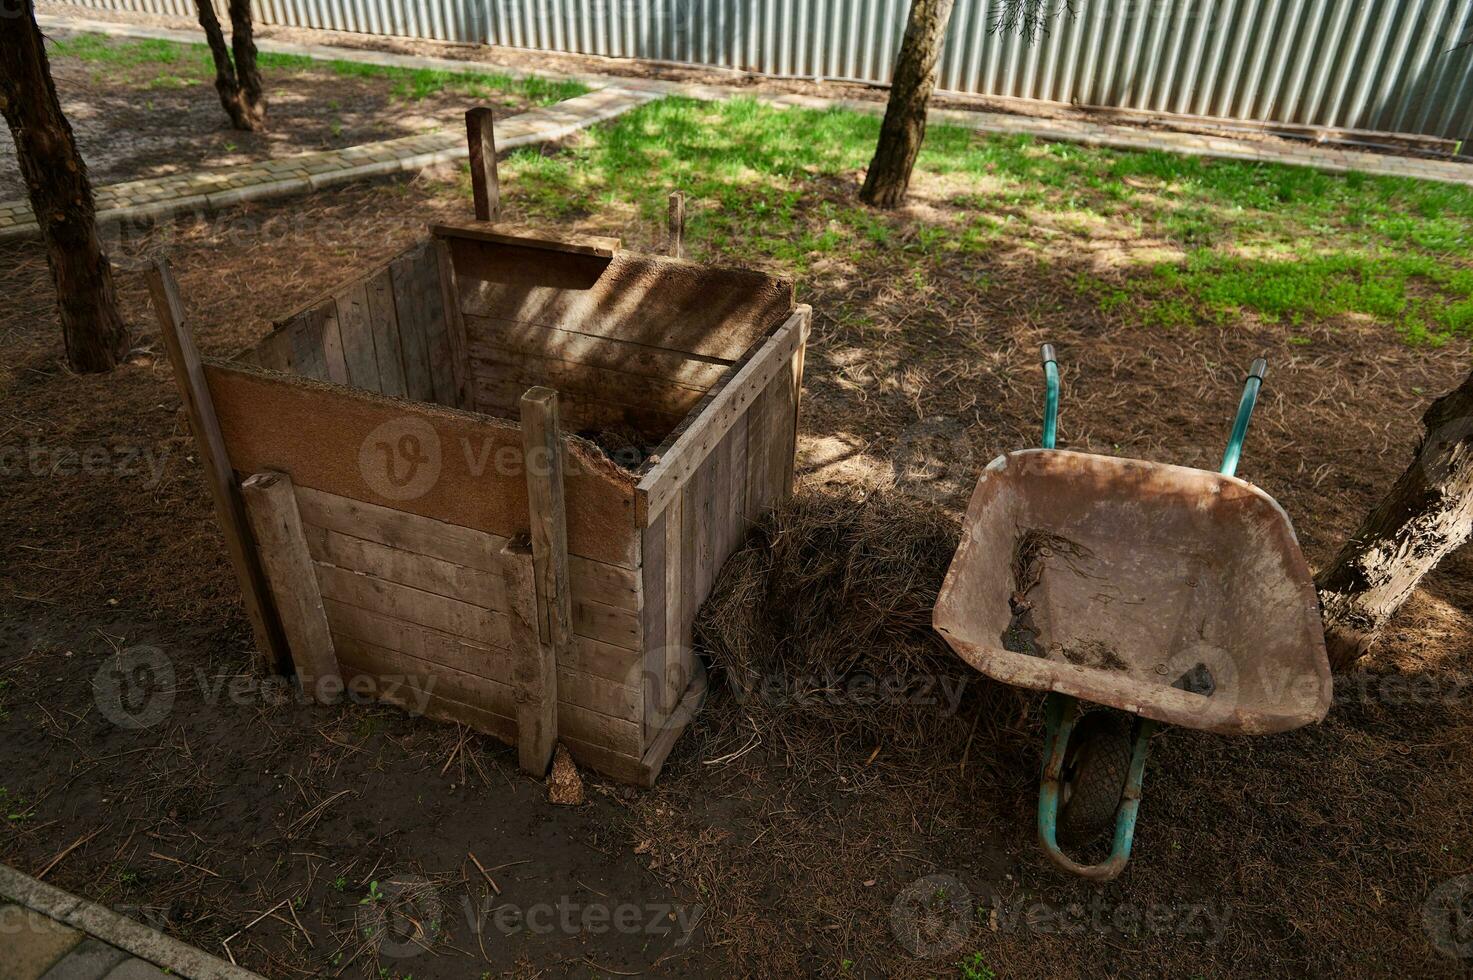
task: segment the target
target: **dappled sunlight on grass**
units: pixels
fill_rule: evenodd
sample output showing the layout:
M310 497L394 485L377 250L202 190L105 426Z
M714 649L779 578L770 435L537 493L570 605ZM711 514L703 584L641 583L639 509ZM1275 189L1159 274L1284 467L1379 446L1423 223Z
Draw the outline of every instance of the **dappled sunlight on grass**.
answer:
M891 213L864 208L855 197L878 131L878 119L847 111L782 110L741 99L716 104L668 98L587 134L559 154L513 153L505 169L518 206L542 218L586 217L614 209L648 226L662 223L669 191L684 190L689 198L688 246L697 257L756 264L801 277L891 276L907 290L924 291L937 265L977 254L992 262L1077 264L1096 273L1078 290L1105 311L1171 327L1227 322L1242 314L1293 328L1307 321L1362 315L1403 332L1409 340L1438 342L1473 329L1473 189L1360 174L1333 175L1300 168L1044 143L1025 136L990 137L954 127L932 126L919 157L909 205Z

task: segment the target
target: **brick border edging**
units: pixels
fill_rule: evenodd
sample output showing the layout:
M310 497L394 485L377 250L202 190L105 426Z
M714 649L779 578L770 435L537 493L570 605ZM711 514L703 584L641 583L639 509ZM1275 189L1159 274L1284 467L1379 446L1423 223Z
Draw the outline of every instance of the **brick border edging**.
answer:
M261 976L213 956L199 949L169 937L108 909L33 878L11 867L0 864L0 897L80 931L152 964L189 980L265 980Z

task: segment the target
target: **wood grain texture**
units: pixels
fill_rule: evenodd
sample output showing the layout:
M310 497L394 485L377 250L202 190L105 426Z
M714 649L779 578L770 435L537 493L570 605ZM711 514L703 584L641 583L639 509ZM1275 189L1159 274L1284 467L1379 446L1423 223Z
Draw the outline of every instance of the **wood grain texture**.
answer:
M430 225L432 236L444 238L462 238L479 242L609 258L621 245L620 239L616 237L581 235L552 237L538 230L500 222L490 224L446 223Z
M494 132L493 111L488 107L473 107L465 113L475 216L479 222L495 222L501 218L501 197Z
M488 344L472 345L469 363L472 383L486 382L491 385L506 382L523 388L543 386L554 388L562 395L598 405L634 410L628 414L644 413L677 419L684 417L705 395L705 390L669 381L658 380L524 352L516 352Z
M556 649L542 619L546 616L545 601L538 591L540 580L531 541L519 537L511 541L501 554L511 625L512 644L510 649L512 689L517 725L518 764L526 772L540 779L550 766L558 735L557 702L558 698Z
M289 647L274 608L238 488L227 437L222 432L206 368L193 341L176 284L168 263L160 260L147 272L148 283L162 338L187 415L239 587L257 647L270 669L283 674L291 669Z
M290 473L296 485L508 537L527 528L527 495L521 433L516 424L444 408L387 399L362 391L267 374L212 361L203 368L219 417L223 440L236 467L247 473L270 469ZM633 526L634 498L633 476L581 441L569 439L565 448L565 492L568 546L572 554L636 570L638 539Z
M472 357L482 344L503 351L530 354L659 381L667 381L706 391L719 380L734 361L721 358L707 358L612 338L580 333L575 326L562 329L526 323L513 319L466 313L465 318Z
M386 267L370 277L367 283L368 313L378 371L379 385L378 392L386 396L403 398L408 392L402 358L400 330L393 293L391 271Z
M781 373L791 376L793 357L806 342L812 309L803 305L755 352L701 401L683 429L673 434L667 445L660 448L641 476L638 488L639 506L638 520L644 525L659 512L704 461L772 380Z
M450 373L452 391L438 398L439 403L451 407L472 407L468 385L466 326L462 314L461 285L447 242L437 237L434 241L434 251L441 292L445 326L445 345ZM444 378L437 374L440 384Z
M643 659L639 689L643 700L642 713L646 745L652 737L661 719L661 705L667 641L667 598L666 524L673 510L668 507L642 534L642 561L641 570L644 601L641 616L643 642Z
M619 251L609 258L548 251L527 246L454 238L448 240L459 281L462 310L467 314L495 317L700 356L734 360L789 315L792 308L792 283L754 272L711 268L671 258Z
M365 283L359 282L346 287L336 298L340 335L350 386L372 392L379 392L381 388L378 362L369 310L368 292Z
M528 515L538 611L537 623L543 642L555 650L565 646L572 631L572 606L569 579L567 527L565 496L564 438L561 429L557 392L548 388L536 387L528 390L520 400L521 426L527 485Z
M323 704L335 702L342 689L337 660L309 546L301 522L290 478L281 473L258 473L241 483L241 492L264 572L303 692Z
M389 269L405 386L405 396L414 401L435 402L429 354L429 315L423 279L426 268L423 261L424 249L403 254L391 262ZM438 299L438 280L433 291Z

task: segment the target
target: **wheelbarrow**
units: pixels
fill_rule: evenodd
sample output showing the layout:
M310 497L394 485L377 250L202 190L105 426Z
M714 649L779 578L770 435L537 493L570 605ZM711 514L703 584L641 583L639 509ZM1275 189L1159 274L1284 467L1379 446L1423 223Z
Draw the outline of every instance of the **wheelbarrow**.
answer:
M1234 475L1266 366L1260 358L1250 369L1220 472L1054 449L1059 401L1059 373L1051 345L1043 346L1046 393L1042 448L1007 453L987 465L970 500L960 545L934 608L933 625L964 660L996 681L1048 693L1038 817L1039 838L1053 864L1066 871L1102 882L1118 876L1129 859L1138 815L1149 740L1160 722L1230 735L1279 733L1323 719L1333 694L1318 598L1288 516L1269 494ZM1060 834L1073 849L1100 839L1113 827L1110 855L1099 864L1078 863L1060 848ZM1115 710L1085 710L1082 701Z

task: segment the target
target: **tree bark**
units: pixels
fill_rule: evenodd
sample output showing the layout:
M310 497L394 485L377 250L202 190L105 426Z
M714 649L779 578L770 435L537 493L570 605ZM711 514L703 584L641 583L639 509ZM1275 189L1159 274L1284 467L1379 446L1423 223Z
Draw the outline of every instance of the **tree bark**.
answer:
M57 291L61 325L68 364L74 371L90 373L110 371L125 357L130 345L129 333L119 311L111 269L96 230L94 201L86 169L55 91L42 36L35 20L33 0L24 0L8 13L0 10L0 111L7 121L15 143L20 171L26 184Z
M232 22L232 45L227 44L212 0L195 0L199 21L204 32L216 71L215 88L233 128L245 131L262 131L265 127L265 110L252 33L248 0L244 5L244 12L238 11L239 0L229 0L229 11ZM232 60L232 46L236 53Z
M942 41L952 10L954 0L912 0L907 25L894 69L890 95L876 150L860 193L860 199L871 206L894 208L903 201L925 133L928 103L936 84L937 64Z
M1424 575L1473 535L1473 377L1473 373L1456 389L1435 400L1423 416L1425 433L1412 463L1316 581L1323 605L1327 646L1333 668L1344 671L1368 651L1382 627L1401 606Z
M266 128L266 103L257 60L257 50L254 43L251 7L251 0L228 0L228 8L232 26L232 48L242 101L248 113L256 124L254 128L262 131Z

